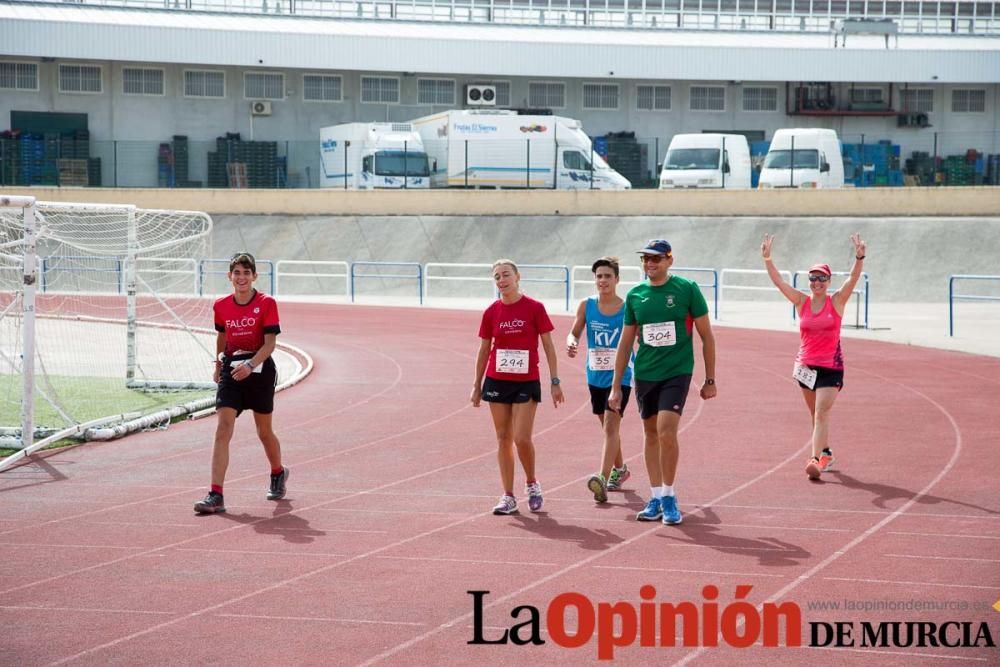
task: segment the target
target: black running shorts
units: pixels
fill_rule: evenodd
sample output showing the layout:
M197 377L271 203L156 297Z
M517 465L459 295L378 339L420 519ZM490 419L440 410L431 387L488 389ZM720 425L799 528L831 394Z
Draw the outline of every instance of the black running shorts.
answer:
M610 387L605 388L588 385L590 393L592 406L593 414L600 415L609 410L607 403L611 389ZM619 415L623 416L625 408L629 402L631 391L631 386L621 385L622 396L620 406L618 410Z
M682 375L660 381L651 381L635 380L637 398L641 419L647 419L655 416L662 411L670 411L675 412L679 415L683 413L692 377L691 375Z
M482 400L489 402L510 404L523 403L530 401L541 402L541 390L540 381L536 380L523 382L502 380L486 377L482 389Z
M251 355L240 355L232 358L226 357L221 368L216 400L216 408L226 407L235 409L238 417L244 410L250 410L256 413L269 414L273 412L275 387L277 382L277 370L273 359L269 357L263 364L260 373L252 373L245 379L239 382L231 378L231 362L249 359Z
M843 390L844 378L844 369L839 370L816 366L807 366L818 373L815 385L813 390L826 387L835 387L839 390ZM799 386L805 389L810 388L802 382L798 382Z

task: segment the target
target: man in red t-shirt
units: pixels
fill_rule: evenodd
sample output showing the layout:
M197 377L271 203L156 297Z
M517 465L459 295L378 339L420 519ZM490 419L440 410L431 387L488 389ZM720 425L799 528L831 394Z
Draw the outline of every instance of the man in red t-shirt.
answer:
M247 408L253 412L256 429L270 464L270 485L267 495L268 500L278 500L285 496L289 470L282 465L280 443L272 428L273 401L277 377L276 367L272 357L280 327L277 304L273 298L258 291L252 286L257 277L254 257L248 253L238 253L231 259L227 276L233 286L233 294L219 299L214 304L214 321L217 334L214 380L218 385L216 403L218 420L213 449L210 490L206 498L194 504L194 510L200 514L224 512L223 484L229 460L229 446L237 417Z

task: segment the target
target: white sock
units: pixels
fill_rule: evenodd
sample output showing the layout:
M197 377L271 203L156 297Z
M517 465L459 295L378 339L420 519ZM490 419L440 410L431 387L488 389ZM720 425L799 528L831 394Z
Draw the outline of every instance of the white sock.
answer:
M658 499L663 497L662 487L651 487L651 498Z
M671 497L675 496L675 492L673 486L664 484L661 487L661 492L662 496L667 497Z

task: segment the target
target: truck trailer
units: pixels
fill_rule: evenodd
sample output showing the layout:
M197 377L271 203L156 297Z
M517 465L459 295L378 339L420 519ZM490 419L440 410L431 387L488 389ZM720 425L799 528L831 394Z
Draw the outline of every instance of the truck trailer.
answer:
M574 189L623 190L632 188L630 182L614 170L593 149L592 143L578 120L558 116L520 115L513 111L452 110L412 120L412 125L421 138L430 159L431 187Z

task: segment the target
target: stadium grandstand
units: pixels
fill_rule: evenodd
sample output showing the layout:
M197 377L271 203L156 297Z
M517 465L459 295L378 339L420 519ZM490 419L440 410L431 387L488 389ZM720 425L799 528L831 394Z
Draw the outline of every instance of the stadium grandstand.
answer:
M870 0L402 0L354 1L108 0L53 3L0 1L0 116L8 127L0 146L0 185L66 185L136 187L226 187L234 184L221 155L238 141L264 169L241 176L248 187L316 187L319 182L318 134L321 127L356 121L406 121L449 109L466 108L476 87L492 86L495 108L527 110L579 119L599 150L613 152L609 161L638 187L653 184L671 137L679 133L721 131L745 134L759 156L776 129L788 126L836 129L843 143L862 147L846 178L857 185L993 184L1000 173L1000 2L890 2ZM876 159L868 158L863 146L886 146Z

